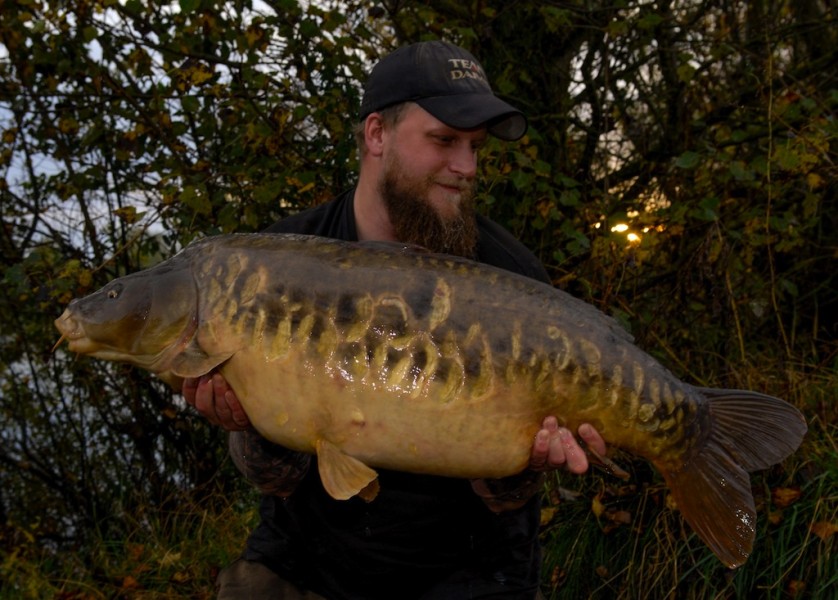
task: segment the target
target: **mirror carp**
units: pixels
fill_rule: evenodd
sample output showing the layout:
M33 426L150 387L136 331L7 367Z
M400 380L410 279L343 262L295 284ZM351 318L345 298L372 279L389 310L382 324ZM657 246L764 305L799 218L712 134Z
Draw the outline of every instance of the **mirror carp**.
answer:
M317 454L320 477L329 495L344 500L371 488L379 468L463 478L501 478L526 469L533 438L545 416L555 415L572 431L586 421L597 427L607 443L648 459L663 476L685 520L726 565L736 568L747 560L755 537L756 513L748 473L785 460L799 445L808 427L801 413L783 400L752 391L698 388L680 380L639 347L616 321L585 302L544 283L472 261L392 243L353 243L295 234L233 234L201 239L155 267L116 279L89 296L72 301L55 324L72 351L102 359L129 362L171 381L219 370L236 393L256 430L269 440L293 450Z

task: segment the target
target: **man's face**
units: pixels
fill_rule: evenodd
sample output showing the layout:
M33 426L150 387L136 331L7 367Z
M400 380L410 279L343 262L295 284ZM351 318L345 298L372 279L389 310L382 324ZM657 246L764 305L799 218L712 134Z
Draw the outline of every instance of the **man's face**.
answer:
M401 120L389 133L383 156L383 172L378 186L395 233L399 240L420 245L434 251L470 257L474 256L477 238L477 232L473 204L473 189L477 166L477 151L487 138L485 129L466 131L450 128L419 107L410 105Z

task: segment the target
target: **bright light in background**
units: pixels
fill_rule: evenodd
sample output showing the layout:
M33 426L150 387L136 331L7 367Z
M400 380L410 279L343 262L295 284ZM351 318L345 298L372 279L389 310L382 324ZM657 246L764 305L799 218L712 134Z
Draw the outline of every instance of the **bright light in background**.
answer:
M627 223L617 223L610 228L611 233L625 234L627 242L631 245L639 244L642 240L642 234L648 234L652 232L662 232L666 228L662 225L654 226L647 226L643 228L641 232L631 230L631 226ZM594 226L599 229L600 223L598 223Z
M626 238L629 244L638 244L642 240L641 236L637 233L630 230L630 226L625 223L619 223L613 226L612 226L610 231L614 233L626 233Z

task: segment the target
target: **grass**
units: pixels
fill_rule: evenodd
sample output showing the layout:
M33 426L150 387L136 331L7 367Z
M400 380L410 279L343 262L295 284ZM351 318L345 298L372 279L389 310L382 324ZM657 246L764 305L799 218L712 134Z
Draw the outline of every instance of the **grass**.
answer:
M543 514L544 592L551 599L787 599L833 600L838 585L838 468L836 374L830 373L819 380L799 378L786 395L809 416L810 429L802 447L783 464L751 477L758 510L758 531L754 551L747 564L734 571L726 569L692 532L669 501L667 489L646 462L618 453L614 460L632 474L628 483L599 472L579 477L557 474L547 487ZM257 518L255 493L245 490L233 498L198 503L184 498L175 513L146 510L123 517L122 530L128 532L120 539L94 539L88 546L57 552L41 544L31 526L2 532L0 548L0 600L41 599L61 600L214 598L213 583L218 570L237 556Z
M0 555L0 600L26 599L96 600L108 598L141 599L189 598L195 600L214 598L214 581L219 570L240 555L245 538L257 521L257 498L255 493L247 491L227 502L217 498L201 506L185 497L179 501L177 512L146 511L125 517L124 529L132 532L123 539L111 540L95 538L89 548L57 554L35 543L34 538L24 539L13 552Z
M667 507L665 490L654 485L622 491L591 479L579 500L566 502L554 508L544 532L545 556L545 587L552 598L796 598L833 598L838 581L838 555L835 548L835 535L823 530L824 538L819 537L817 524L838 524L838 483L835 472L825 471L800 485L800 496L791 504L781 509L764 503L760 511L757 537L753 554L744 566L732 571L723 566L683 522L678 512ZM769 476L755 478L757 493L764 499L771 496ZM597 518L588 498L602 498L609 508ZM786 473L780 477L790 481L796 478ZM618 518L618 510L630 518Z
M625 455L616 457L616 462L632 473L629 483L604 475L591 474L578 479L559 474L549 483L543 516L544 570L544 590L548 598L630 599L643 598L679 599L780 599L797 598L833 600L838 586L838 449L836 445L836 378L834 373L797 382L786 396L809 417L809 431L800 449L783 463L751 477L758 512L757 539L749 561L737 570L727 570L690 530L668 498L668 494L659 477L644 462ZM575 487L575 494L563 489L562 485Z

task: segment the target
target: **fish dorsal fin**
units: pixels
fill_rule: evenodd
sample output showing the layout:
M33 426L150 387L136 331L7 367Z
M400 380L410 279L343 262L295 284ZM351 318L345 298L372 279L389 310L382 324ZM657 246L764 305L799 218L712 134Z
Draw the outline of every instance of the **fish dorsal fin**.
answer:
M426 247L416 244L401 242L378 240L363 240L355 243L358 246L371 249L388 250L409 254L415 253L424 254L432 253Z
M369 501L373 499L377 493L377 473L361 461L346 454L331 442L323 439L318 439L315 444L318 461L318 466L322 484L331 497L340 500L345 500L359 494L364 500Z

